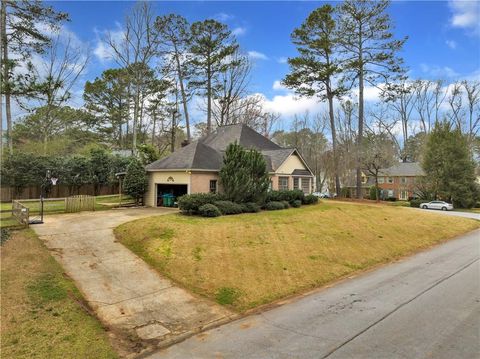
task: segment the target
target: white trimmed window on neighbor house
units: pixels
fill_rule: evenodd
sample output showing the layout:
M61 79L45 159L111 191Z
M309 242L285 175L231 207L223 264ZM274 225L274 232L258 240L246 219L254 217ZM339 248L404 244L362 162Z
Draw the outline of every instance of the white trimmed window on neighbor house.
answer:
M288 190L289 188L288 181L289 183L289 178L287 177L279 177L278 180L278 189L281 190Z
M403 184L407 184L407 177L401 177L400 179L400 183Z
M378 177L378 182L379 184L383 184L385 181L385 177Z
M395 182L394 181L393 177L387 177L387 183L391 184Z
M400 190L399 197L400 200L408 200L408 191L404 190Z

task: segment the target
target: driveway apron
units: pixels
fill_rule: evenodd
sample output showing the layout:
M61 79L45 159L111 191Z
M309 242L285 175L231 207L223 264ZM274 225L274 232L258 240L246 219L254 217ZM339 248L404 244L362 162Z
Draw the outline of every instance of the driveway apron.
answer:
M145 341L159 343L172 341L229 320L234 315L230 311L212 302L195 296L183 289L175 286L171 281L161 276L133 253L115 240L113 229L122 223L145 217L173 213L173 209L122 209L99 212L89 212L52 216L47 217L44 224L31 226L62 265L66 273L73 279L95 313L106 326L129 337L137 337Z

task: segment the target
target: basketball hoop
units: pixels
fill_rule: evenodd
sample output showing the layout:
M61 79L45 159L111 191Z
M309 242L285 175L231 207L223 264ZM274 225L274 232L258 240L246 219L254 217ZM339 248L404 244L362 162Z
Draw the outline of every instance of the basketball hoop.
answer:
M53 186L55 186L57 184L58 178L54 177L51 177L50 179Z

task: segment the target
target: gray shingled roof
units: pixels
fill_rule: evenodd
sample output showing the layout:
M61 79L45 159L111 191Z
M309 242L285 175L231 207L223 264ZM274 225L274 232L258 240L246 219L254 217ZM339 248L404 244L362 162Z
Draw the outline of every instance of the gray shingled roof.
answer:
M385 176L424 176L425 174L419 162L406 163L408 162L401 162L403 163L398 163L386 169L381 170L378 174Z
M184 147L164 158L154 162L146 166L147 171L161 170L166 169L192 169L219 170L223 162L223 154L229 144L235 141L246 148L253 148L259 150L264 156L267 166L268 172L276 171L281 164L296 150L294 149L285 149L276 144L247 126L242 124L219 127L215 132Z

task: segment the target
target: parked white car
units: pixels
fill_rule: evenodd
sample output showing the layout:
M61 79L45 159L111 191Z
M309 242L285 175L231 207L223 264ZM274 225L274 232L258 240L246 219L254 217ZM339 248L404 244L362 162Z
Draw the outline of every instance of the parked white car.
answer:
M435 209L447 211L448 210L453 210L454 208L452 204L442 201L433 201L429 202L423 203L420 204L420 208L425 209Z

